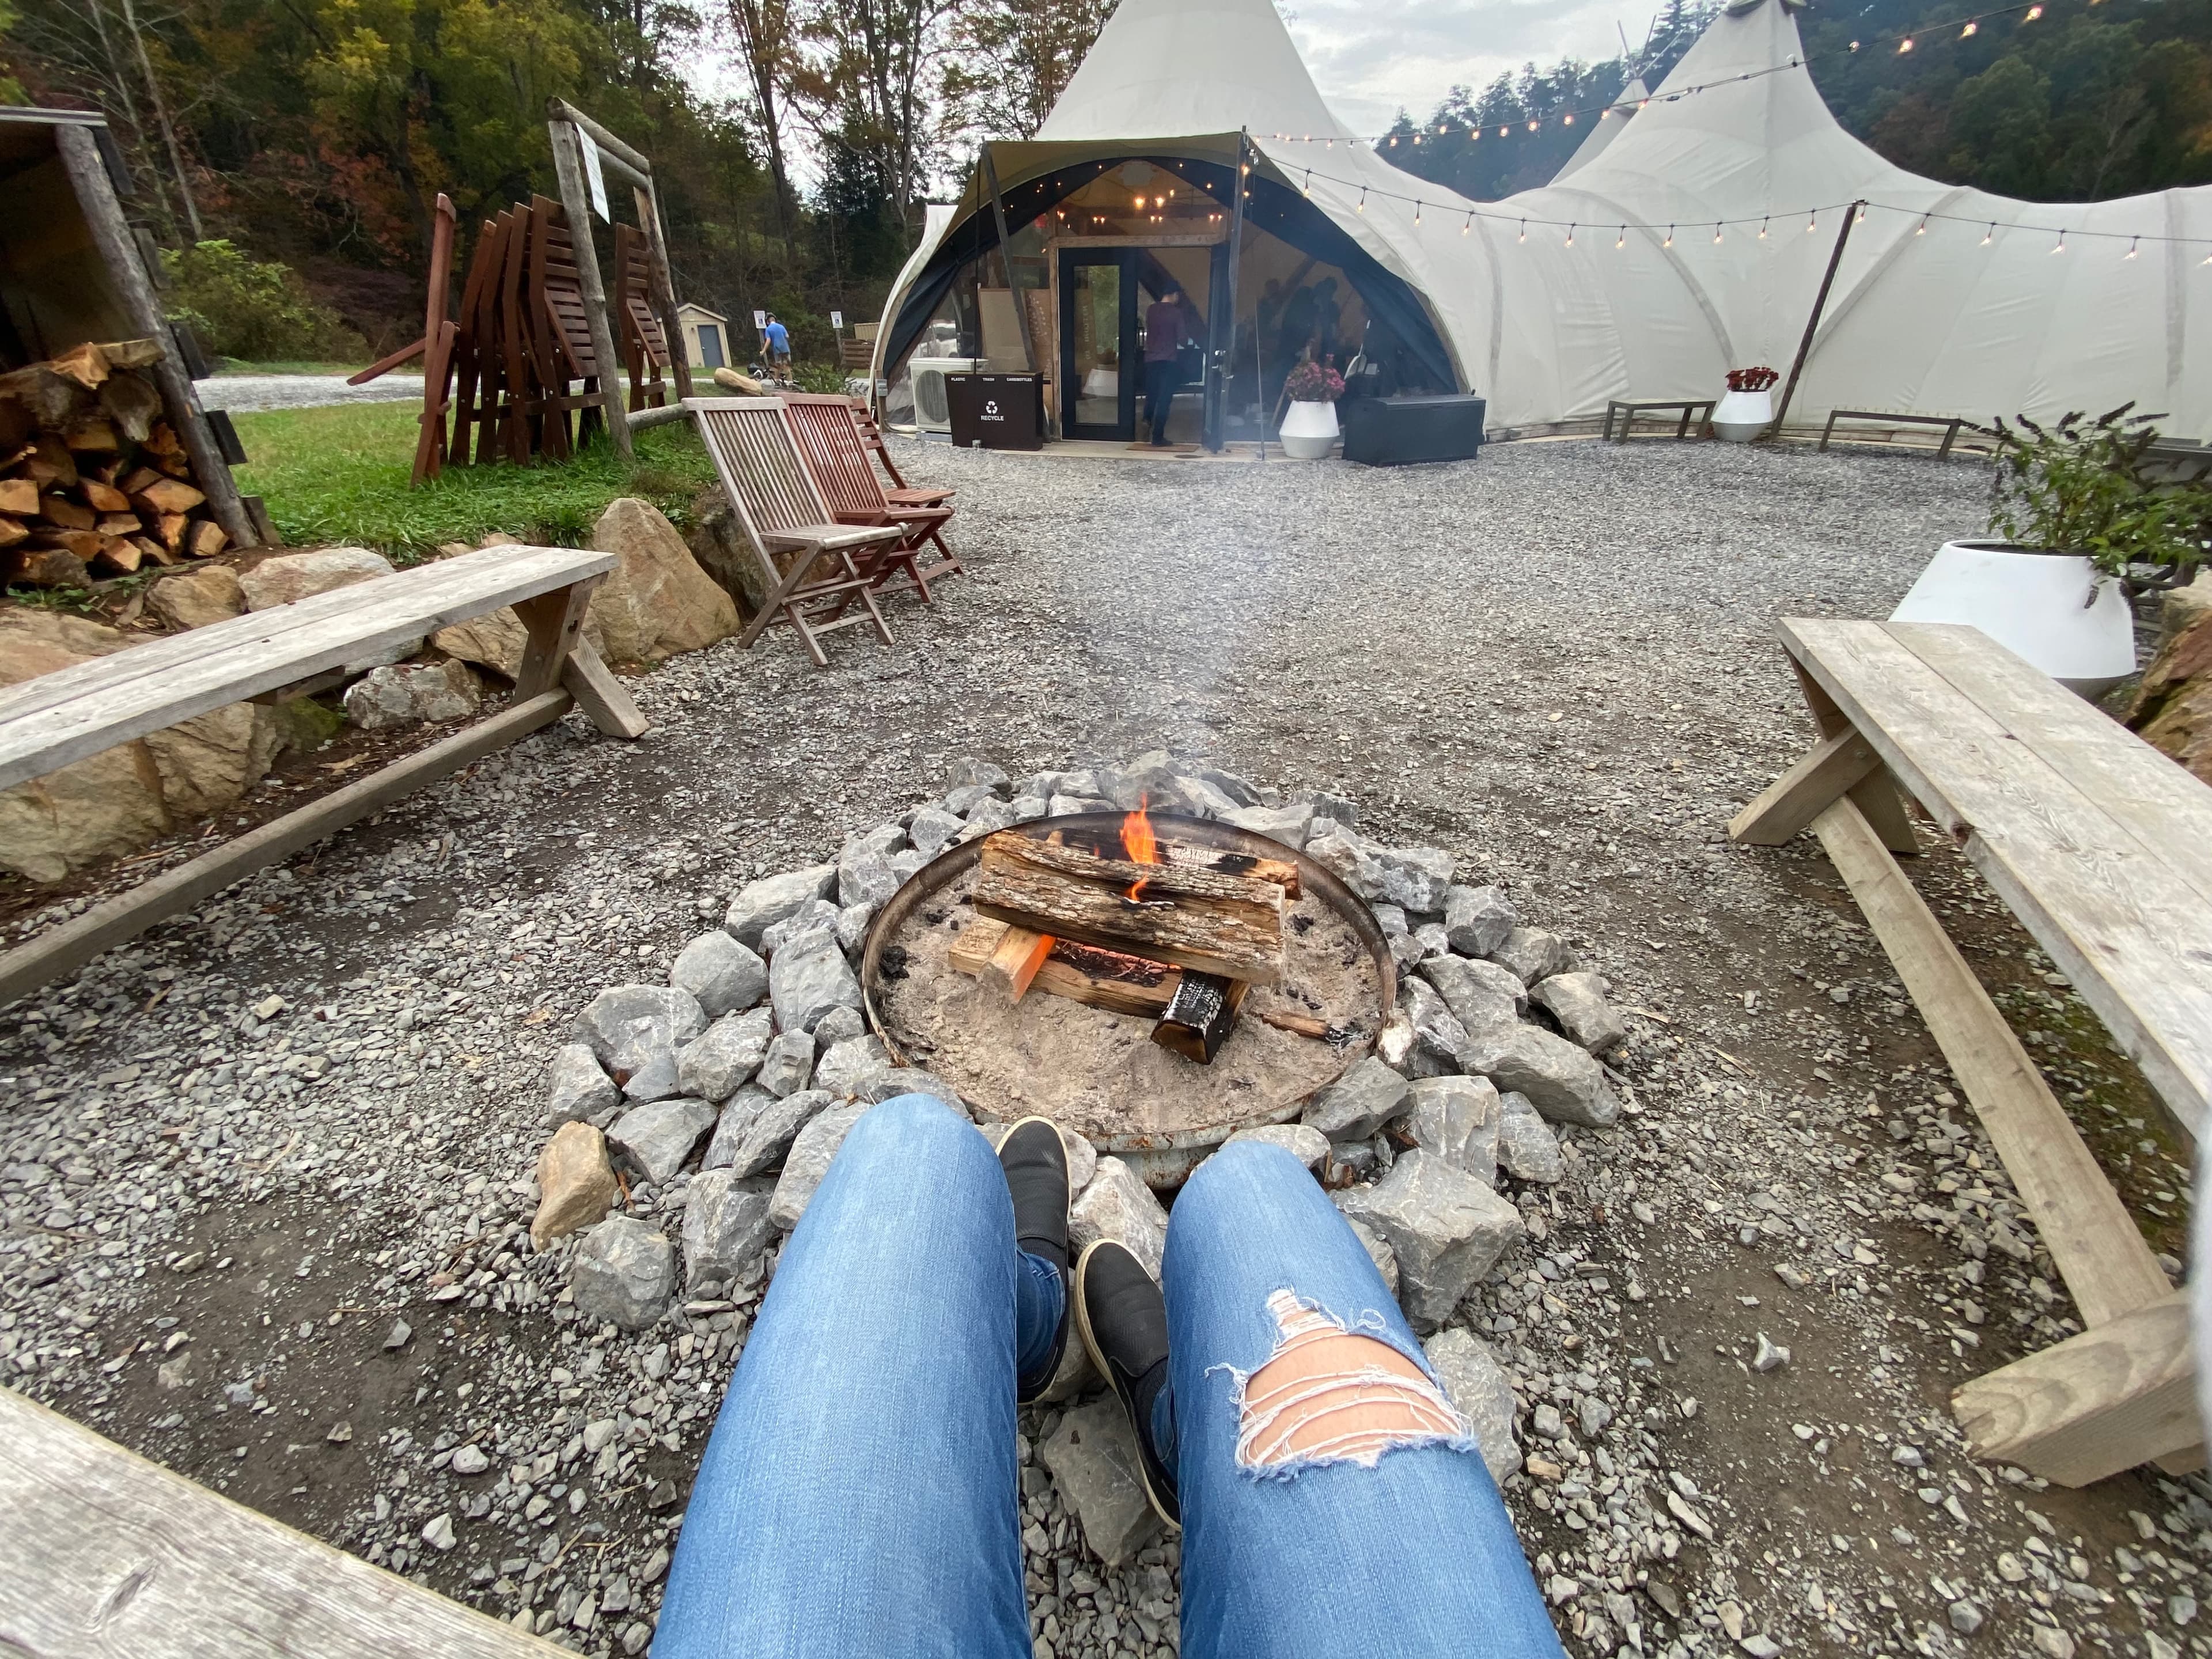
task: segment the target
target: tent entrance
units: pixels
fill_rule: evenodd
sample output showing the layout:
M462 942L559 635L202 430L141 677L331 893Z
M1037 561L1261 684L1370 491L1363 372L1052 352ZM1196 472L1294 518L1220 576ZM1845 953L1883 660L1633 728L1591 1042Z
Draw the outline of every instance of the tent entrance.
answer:
M1145 326L1152 307L1171 289L1181 293L1187 340L1203 343L1214 290L1225 276L1226 246L1219 240L1191 238L1160 242L1051 244L1056 294L1056 349L1045 354L1053 363L1061 435L1073 439L1133 441L1146 389ZM1194 343L1179 355L1180 371L1168 421L1170 435L1184 441L1197 436L1204 358L1202 347Z

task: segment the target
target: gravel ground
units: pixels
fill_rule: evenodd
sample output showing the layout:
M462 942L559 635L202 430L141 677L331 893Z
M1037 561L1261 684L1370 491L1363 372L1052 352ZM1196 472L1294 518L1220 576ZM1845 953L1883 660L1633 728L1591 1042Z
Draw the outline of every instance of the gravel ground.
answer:
M216 377L196 383L203 403L207 408L246 412L318 407L358 402L421 401L423 383L422 374L395 372L359 386L349 386L343 375L313 374L242 374Z
M1535 442L1423 470L1038 459L902 446L910 477L960 488L955 538L972 567L931 613L897 603L894 652L843 633L817 673L788 638L675 660L636 686L656 730L635 748L598 740L573 719L101 959L72 984L15 1008L0 1044L0 1360L15 1386L253 1506L591 1653L642 1648L690 1480L757 1285L633 1339L563 1318L565 1248L526 1253L546 1059L603 985L656 977L744 879L830 857L842 838L939 793L963 754L1023 774L1173 746L1265 783L1351 795L1375 839L1440 845L1606 975L1631 1019L1629 1117L1568 1139L1565 1180L1513 1193L1533 1233L1460 1314L1513 1376L1528 1468L1507 1489L1533 1566L1576 1653L1773 1651L2212 1654L2192 1620L2212 1539L2212 1488L2142 1471L2075 1493L1966 1459L1945 1407L1953 1385L2072 1329L2074 1310L1921 1024L1817 848L1731 849L1726 820L1811 739L1771 625L1782 614L1885 615L1940 539L1979 527L1986 475L1972 464L1692 446ZM2186 1171L2139 1080L1964 863L1939 848L1913 872L2056 1078L2156 1243L2179 1250ZM1178 1567L1171 1541L1110 1572L1084 1553L1049 1477L1024 1471L1041 1652L1165 1652ZM1754 1370L1763 1337L1791 1357Z

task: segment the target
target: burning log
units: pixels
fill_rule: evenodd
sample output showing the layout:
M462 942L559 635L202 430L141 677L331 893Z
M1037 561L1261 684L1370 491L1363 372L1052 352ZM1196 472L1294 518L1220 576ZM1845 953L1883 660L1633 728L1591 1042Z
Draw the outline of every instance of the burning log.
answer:
M1185 972L1152 1034L1153 1042L1200 1064L1210 1064L1234 1025L1237 1014L1249 988L1248 983L1198 972Z
M1006 993L1011 1000L1018 1002L1026 994L1052 951L1054 941L1050 936L1010 926L981 969L983 982Z
M1107 1011L1139 1017L1157 1017L1167 1007L1182 977L1180 969L1139 957L1055 939L1033 975L1030 988ZM980 977L1010 934L1018 931L998 921L982 918L964 929L951 947L947 958L956 971Z
M1271 984L1283 973L1284 890L1273 883L1176 866L1099 857L1069 847L1050 847L1014 832L1000 831L985 840L973 900L978 914L1035 932L1115 950L1133 951L1164 962L1230 979Z

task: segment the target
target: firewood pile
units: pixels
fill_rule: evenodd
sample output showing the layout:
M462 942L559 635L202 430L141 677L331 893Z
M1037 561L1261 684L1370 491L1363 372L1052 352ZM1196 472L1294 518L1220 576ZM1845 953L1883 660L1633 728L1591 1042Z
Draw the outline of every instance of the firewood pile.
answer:
M1152 1041L1199 1064L1210 1064L1235 1025L1251 987L1275 984L1285 974L1285 902L1301 894L1296 863L1158 839L1142 807L1123 820L1118 848L1073 844L1065 830L1041 841L1009 830L993 834L982 844L972 902L981 921L963 932L950 954L951 964L1018 1002L1033 990L1154 1022ZM1259 1017L1281 1030L1318 1039L1336 1036L1321 1019L1270 1008Z
M149 339L79 346L64 355L0 376L0 574L5 583L46 586L82 586L95 577L131 573L148 562L167 566L216 554L228 546L228 534L208 514L184 444L166 418L161 392L148 370L161 358L162 345Z

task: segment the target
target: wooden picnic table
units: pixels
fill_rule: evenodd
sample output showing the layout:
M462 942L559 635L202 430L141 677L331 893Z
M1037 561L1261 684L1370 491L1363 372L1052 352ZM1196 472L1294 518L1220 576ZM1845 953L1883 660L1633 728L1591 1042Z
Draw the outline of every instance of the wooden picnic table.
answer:
M1708 434L1717 398L1662 399L1608 400L1601 437L1626 442L1633 420L1638 414L1664 410L1680 411L1674 438L1680 440L1688 438L1694 416L1700 436ZM1619 419L1619 431L1615 432L1616 416Z
M647 725L625 690L580 633L589 597L614 565L614 556L586 550L498 545L159 639L0 690L0 789L36 778L122 743L242 700L283 701L334 684L349 668L442 628L512 605L530 636L514 693L503 710L159 876L0 957L0 1005L62 974L258 868L580 707L606 734L634 738Z
M2188 1133L2198 1134L2212 1096L2212 788L1981 633L1965 626L1790 619L1779 627L1822 738L1817 747L1741 812L1729 829L1735 842L1772 846L1811 826L1865 915L2003 1163L2081 1312L2084 1333L1962 1385L1952 1402L1976 1454L2076 1486L2149 1460L2174 1474L2203 1466L2186 1309L2140 1231L2012 1029L1893 858L1917 843L1897 792L1902 787L1965 854L2083 997Z

